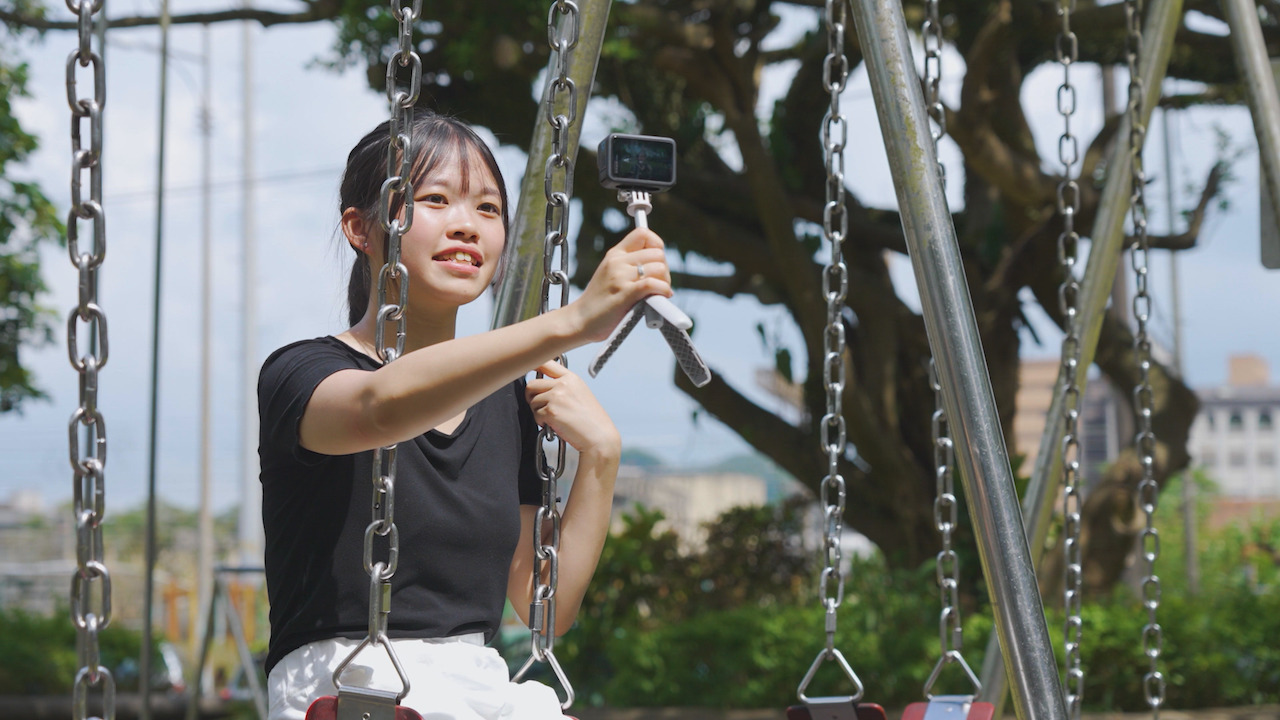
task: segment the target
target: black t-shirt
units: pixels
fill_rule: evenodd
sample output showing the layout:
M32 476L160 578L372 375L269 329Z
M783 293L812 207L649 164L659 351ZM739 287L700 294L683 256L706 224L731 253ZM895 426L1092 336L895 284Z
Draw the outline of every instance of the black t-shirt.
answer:
M541 504L541 484L536 470L537 428L519 379L475 404L452 434L433 431L398 445L393 511L400 544L398 567L393 578L388 634L394 638L445 637L481 631L488 642L499 628L506 595L508 570L519 538L519 504ZM344 369L375 370L380 364L335 338L327 337L293 343L273 353L264 363L259 380L260 450L266 579L270 603L271 636L266 666L268 672L287 652L314 641L338 637L360 639L368 633L369 579L363 567L363 536L372 519L372 451L332 457L311 452L299 445L298 424L316 386L331 374ZM386 538L376 537L374 561L387 558Z

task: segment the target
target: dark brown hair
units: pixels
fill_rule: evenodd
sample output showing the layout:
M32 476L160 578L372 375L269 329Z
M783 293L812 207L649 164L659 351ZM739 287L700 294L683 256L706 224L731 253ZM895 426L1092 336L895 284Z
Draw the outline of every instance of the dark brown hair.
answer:
M424 110L416 110L408 130L415 156L411 165L411 182L414 187L444 162L458 162L463 184L467 186L470 167L466 159L477 153L495 179L500 194L504 237L509 230L507 191L501 171L491 150L469 125L455 118ZM383 231L378 217L381 187L386 179L390 126L389 121L381 124L361 139L349 154L340 189L340 213L351 207L359 212L369 233ZM347 295L349 324L356 325L365 313L372 287L370 262L367 254L358 251L349 278ZM506 243L493 279L495 284L499 282L506 265ZM393 211L399 213L398 205Z

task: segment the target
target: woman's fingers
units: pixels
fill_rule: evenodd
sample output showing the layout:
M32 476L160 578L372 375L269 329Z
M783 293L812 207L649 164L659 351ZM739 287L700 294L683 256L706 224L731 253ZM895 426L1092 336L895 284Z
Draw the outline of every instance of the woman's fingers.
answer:
M649 248L664 249L664 243L660 237L652 231L646 228L636 228L631 231L620 241L616 247L628 252L645 248Z
M671 295L670 284L671 279L670 270L666 260L665 252L659 248L644 248L639 250L618 253L607 261L616 267L610 268L610 274L616 278L624 292L638 292L643 296L658 294L666 296ZM629 287L637 283L642 287Z
M548 426L575 448L582 451L616 442L616 432L607 414L581 378L558 363L550 362L538 368L547 376L529 381L526 391L536 422L542 426Z

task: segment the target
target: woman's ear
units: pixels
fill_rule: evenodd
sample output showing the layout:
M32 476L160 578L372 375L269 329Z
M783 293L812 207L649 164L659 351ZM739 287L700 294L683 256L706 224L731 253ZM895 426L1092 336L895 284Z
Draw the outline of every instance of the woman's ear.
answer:
M348 207L343 211L340 221L341 228L349 244L359 253L368 255L371 251L369 234L367 224L360 211L352 207Z

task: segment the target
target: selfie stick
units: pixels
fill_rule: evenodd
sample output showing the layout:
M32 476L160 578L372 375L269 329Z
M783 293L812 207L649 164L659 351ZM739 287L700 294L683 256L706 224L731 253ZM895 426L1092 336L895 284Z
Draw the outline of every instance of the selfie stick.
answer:
M609 337L604 348L591 363L588 370L594 378L643 317L648 327L658 329L671 347L679 365L696 387L701 387L710 382L711 376L709 369L694 347L687 332L692 326L692 320L667 298L659 295L652 295L632 308L629 313ZM627 203L627 213L634 219L637 228L648 229L647 214L653 211L649 192L619 188L618 201Z

